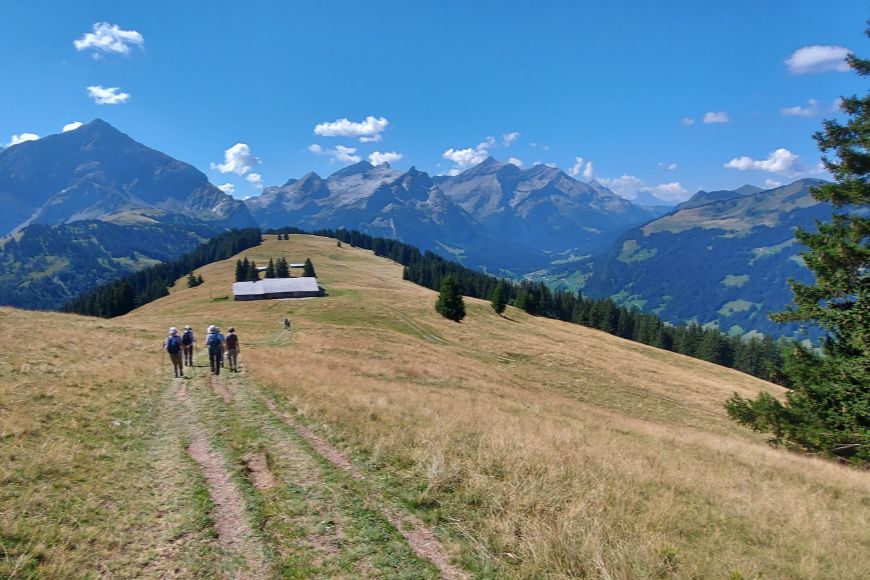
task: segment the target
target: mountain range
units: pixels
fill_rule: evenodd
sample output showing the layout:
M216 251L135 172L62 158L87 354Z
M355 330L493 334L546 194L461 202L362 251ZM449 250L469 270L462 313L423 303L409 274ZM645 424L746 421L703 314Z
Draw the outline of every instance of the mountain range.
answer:
M262 195L245 200L248 209L261 226L269 228L293 226L309 230L345 227L374 235L398 239L461 261L466 265L508 275L514 275L549 264L552 253L589 252L605 246L616 233L654 217L657 212L631 204L596 182L588 184L575 180L559 169L538 165L524 170L511 163L501 163L490 156L480 164L454 176L431 176L413 167L405 172L363 161L340 170L325 179L314 173L290 180L281 186L265 188Z
M623 199L596 181L580 182L557 168L539 165L524 169L491 157L459 174L432 176L413 167L405 171L361 161L323 178L314 172L263 190L261 195L242 201L223 193L194 167L141 144L99 119L73 130L0 150L0 155L0 279L0 304L52 309L96 285L155 262L172 259L227 228L255 226L278 229L291 226L306 230L347 228L402 241L462 262L466 266L513 278L536 277L598 297L607 297L654 312L674 323L694 321L732 331L786 332L766 319L768 311L780 309L790 300L789 277L805 280L810 276L800 261L794 227L812 227L814 219L828 220L833 209L812 199L809 189L819 181L807 179L767 191L748 185L735 190L701 191L674 208L644 207Z

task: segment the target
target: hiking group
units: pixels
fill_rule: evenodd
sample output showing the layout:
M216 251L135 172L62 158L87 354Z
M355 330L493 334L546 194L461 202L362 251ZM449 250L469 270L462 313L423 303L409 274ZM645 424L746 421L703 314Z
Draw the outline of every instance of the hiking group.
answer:
M214 325L210 325L207 330L206 347L208 351L211 374L219 375L224 363L232 372L238 372L238 355L240 351L239 341L234 328L229 328L227 337L220 333L220 328ZM176 327L170 327L164 347L172 363L175 378L186 378L183 373L183 366L193 367L196 341L191 325L186 325L181 337Z

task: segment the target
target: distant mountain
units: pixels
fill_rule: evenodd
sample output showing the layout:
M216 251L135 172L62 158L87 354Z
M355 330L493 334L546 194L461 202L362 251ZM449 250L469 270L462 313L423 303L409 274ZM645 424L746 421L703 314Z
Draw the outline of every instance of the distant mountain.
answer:
M553 253L591 250L605 245L628 226L641 223L659 214L633 205L599 184L584 184L553 168L539 165L527 170L489 158L459 175L432 177L413 168L406 172L395 170L388 165L374 166L366 161L347 167L324 179L313 172L278 187L267 187L260 196L246 200L250 212L263 228L293 226L305 229L334 228L356 229L374 235L398 239L459 260L467 265L498 273L518 275L550 263Z
M815 219L829 220L833 210L830 205L817 202L810 194L810 188L824 182L819 180L803 179L786 186L747 195L736 192L701 192L672 213L623 234L604 255L596 257L592 271L583 292L595 297L609 296L624 304L630 304L658 314L666 320L679 324L693 319L702 324L716 324L725 331L740 332L754 330L775 335L792 333L797 327L784 327L768 320L767 313L781 309L792 300L787 278L809 281L811 276L798 255L804 250L794 237L795 227L813 229Z
M15 145L0 152L0 204L5 210L0 215L0 236L33 224L61 224L90 219L113 220L136 219L131 216L146 216L157 221L167 214L178 214L213 224L217 227L249 227L255 225L244 204L219 190L209 182L206 176L192 166L140 144L102 120L97 119L74 130Z
M559 169L543 165L522 169L511 163L502 163L490 157L478 165L455 176L439 176L433 180L444 192L446 196L479 222L497 239L504 239L533 249L551 252L563 252L570 249L588 250L611 241L614 233L652 218L653 212L634 205L596 182L587 184L574 179Z
M244 204L214 187L203 174L192 166L138 143L99 118L75 130L15 145L0 151L0 275L0 304L37 308L53 308L102 282L109 281L136 269L179 256L220 231L234 227L250 227L256 225Z
M703 190L699 191L688 200L675 206L672 211L677 211L705 205L715 202L730 199L757 194L763 191L761 188L748 184L734 190L719 190L708 192Z

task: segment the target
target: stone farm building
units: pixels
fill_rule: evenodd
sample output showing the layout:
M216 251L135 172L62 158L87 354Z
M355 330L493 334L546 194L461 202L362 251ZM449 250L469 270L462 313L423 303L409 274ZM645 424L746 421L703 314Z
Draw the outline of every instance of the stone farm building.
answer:
M323 295L323 291L319 286L315 277L296 277L294 278L269 278L258 281L237 282L233 284L234 301L271 299L314 297Z

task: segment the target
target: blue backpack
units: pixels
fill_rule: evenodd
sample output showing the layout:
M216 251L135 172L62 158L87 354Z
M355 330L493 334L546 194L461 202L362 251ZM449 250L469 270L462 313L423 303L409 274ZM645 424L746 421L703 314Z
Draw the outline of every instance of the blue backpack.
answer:
M225 339L220 333L213 333L208 336L206 343L208 347L210 352L215 353L220 352L221 346Z
M177 336L171 336L167 338L166 345L166 349L169 354L176 354L180 352L181 348L181 339Z

